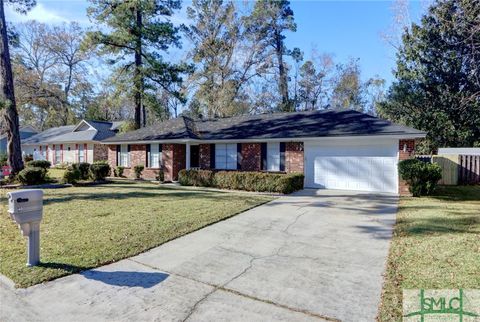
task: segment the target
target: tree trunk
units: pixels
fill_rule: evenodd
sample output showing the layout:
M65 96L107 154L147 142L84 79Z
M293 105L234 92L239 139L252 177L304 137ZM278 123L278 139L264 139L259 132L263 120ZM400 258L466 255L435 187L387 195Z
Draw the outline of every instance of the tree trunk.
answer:
M277 57L279 73L279 88L280 94L282 98L281 105L281 110L285 112L291 112L292 110L288 92L288 79L285 68L283 60L283 42L280 34L276 31L275 36L276 45L275 49Z
M143 83L142 62L142 42L141 38L142 28L142 15L141 11L138 7L135 11L136 17L136 36L137 38L135 52L135 61L134 82L135 114L135 127L139 129L142 125L142 111L144 114L143 102L142 98L143 90ZM143 120L143 126L145 126L145 120Z
M20 136L19 129L19 122L18 113L16 108L13 81L13 77L9 51L8 42L7 29L4 11L4 0L0 0L0 31L1 35L0 50L0 84L1 88L0 97L0 108L5 108L4 118L5 118L7 137L7 146L8 162L12 170L12 174L15 174L24 168L22 157Z

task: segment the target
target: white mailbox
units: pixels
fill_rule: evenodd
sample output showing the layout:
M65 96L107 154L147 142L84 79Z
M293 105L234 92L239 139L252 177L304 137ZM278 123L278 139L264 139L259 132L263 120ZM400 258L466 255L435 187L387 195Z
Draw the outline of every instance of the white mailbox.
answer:
M18 225L23 235L28 238L28 257L27 266L33 266L38 264L40 260L40 224L43 214L43 190L32 189L30 190L22 190L6 193L9 201L9 213L11 217Z

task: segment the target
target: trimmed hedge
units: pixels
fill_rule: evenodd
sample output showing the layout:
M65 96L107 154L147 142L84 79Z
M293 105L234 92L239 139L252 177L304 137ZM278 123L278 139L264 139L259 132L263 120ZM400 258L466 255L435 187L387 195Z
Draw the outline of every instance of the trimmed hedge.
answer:
M136 179L140 179L145 167L142 165L136 165L134 168L135 177Z
M45 178L46 172L44 168L38 167L27 167L19 172L17 176L17 179L21 184L26 185L36 185L41 184L45 182Z
M110 173L110 167L108 163L104 161L98 161L91 164L89 169L89 173L92 180L97 181L103 181Z
M438 182L442 177L442 172L440 166L437 164L428 163L415 159L408 159L399 162L398 166L399 174L402 179L406 180L409 185L409 190L415 198L416 197L427 195L431 195L435 190Z
M31 168L35 167L42 168L46 170L51 167L51 163L50 161L42 160L34 160L26 163L26 167L30 167Z
M75 184L77 181L81 179L81 172L78 167L72 165L67 168L63 175L62 182L65 183Z
M252 172L230 171L194 170L184 170L179 171L179 181L181 185L192 186L214 187L224 189L252 191L282 193L286 194L303 189L304 175L300 173L291 173L287 174L279 173Z
M82 163L75 163L70 166L78 170L80 174L79 180L87 180L89 179L89 175L90 163L84 162L80 162Z
M122 177L124 176L123 172L124 174L124 169L126 169L122 166L117 166L114 170L114 176L117 177Z

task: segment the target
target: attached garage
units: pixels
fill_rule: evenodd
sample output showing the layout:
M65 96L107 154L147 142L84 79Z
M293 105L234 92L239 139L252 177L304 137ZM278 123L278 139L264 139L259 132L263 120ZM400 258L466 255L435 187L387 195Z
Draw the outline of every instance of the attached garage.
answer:
M317 188L351 190L398 193L398 177L397 173L398 155L398 140L392 139L352 138L350 139L334 139L305 142L305 186L309 188Z

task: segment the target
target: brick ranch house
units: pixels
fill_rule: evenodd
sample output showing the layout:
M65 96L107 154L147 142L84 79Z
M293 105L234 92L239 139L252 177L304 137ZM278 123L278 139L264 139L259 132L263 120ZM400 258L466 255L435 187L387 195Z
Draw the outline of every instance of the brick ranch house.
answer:
M404 184L398 179L397 161L413 157L416 139L424 138L426 134L415 129L395 124L360 112L324 110L320 111L251 115L226 118L193 120L187 117L181 117L163 122L159 124L111 137L102 142L108 146L108 160L111 167L121 166L125 167L125 175L133 178L133 166L144 165L143 178L153 179L163 170L165 181L176 181L180 170L194 168L207 169L253 171L298 172L305 173L305 187L400 193L408 192Z
M65 163L91 162L107 160L107 147L100 142L104 139L115 136L118 132L118 128L124 122L109 122L86 120L82 120L76 125L71 125L51 128L25 139L21 141L22 154L33 156L33 160L45 160L49 161L54 165Z

